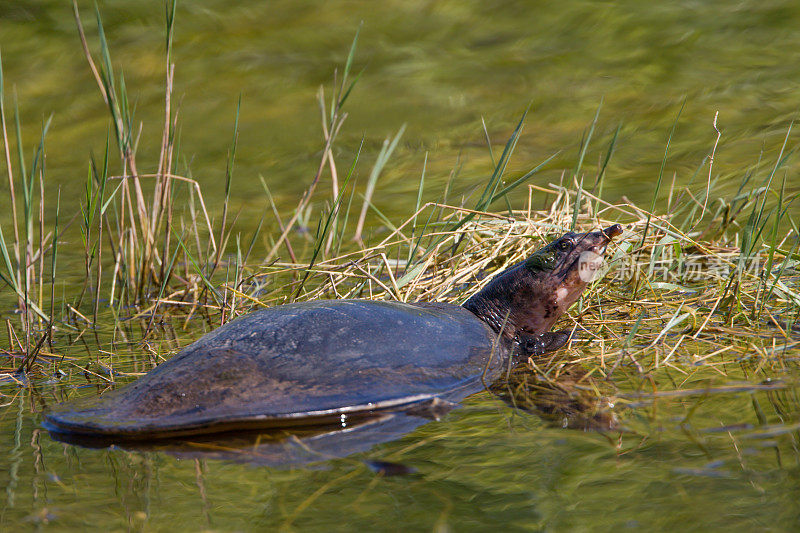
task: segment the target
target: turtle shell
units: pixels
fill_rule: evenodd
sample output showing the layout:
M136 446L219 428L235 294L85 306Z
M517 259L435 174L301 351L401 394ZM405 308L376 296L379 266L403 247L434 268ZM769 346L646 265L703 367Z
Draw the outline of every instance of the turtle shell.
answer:
M481 376L488 371L490 380L502 367L504 351L497 348L496 335L487 324L462 307L449 304L414 304L357 300L332 300L290 304L257 311L231 322L206 335L131 384L97 397L57 405L45 418L45 427L56 432L133 439L212 433L237 429L319 424L389 410L400 410L437 397L456 401L482 388Z

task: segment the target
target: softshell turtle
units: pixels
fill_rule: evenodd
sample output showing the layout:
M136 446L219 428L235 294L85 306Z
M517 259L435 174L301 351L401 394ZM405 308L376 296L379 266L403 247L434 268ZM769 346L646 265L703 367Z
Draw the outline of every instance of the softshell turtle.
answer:
M549 331L558 318L576 301L602 259L608 242L623 231L618 224L604 230L582 234L568 233L493 278L485 288L468 299L462 306L444 303L410 303L361 300L327 300L288 304L253 312L211 332L131 384L97 397L59 404L45 416L45 426L56 434L128 440L163 438L238 430L335 423L393 411L435 416L438 409L478 391L499 376L513 357L527 357L559 348L567 342L569 333Z

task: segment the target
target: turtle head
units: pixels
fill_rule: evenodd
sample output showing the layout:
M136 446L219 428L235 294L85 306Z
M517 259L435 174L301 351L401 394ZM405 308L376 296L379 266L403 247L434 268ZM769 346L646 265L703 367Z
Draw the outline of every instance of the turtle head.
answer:
M468 300L464 306L487 322L497 331L502 331L504 336L512 338L520 332L536 334L548 331L563 313L578 299L588 283L597 277L603 262L605 250L611 240L624 232L619 223L602 230L585 233L567 233L535 252L531 256L494 277L486 287Z

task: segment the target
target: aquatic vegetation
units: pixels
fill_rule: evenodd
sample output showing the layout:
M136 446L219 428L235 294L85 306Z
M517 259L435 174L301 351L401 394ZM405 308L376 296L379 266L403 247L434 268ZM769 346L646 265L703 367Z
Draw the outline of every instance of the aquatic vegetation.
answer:
M410 462L416 470L470 453L470 436L501 433L513 451L493 454L492 467L505 472L542 466L532 459L530 440L507 429L538 424L528 413L540 414L546 425L535 426L549 446L576 437L558 428L602 430L580 444L594 455L618 459L621 473L646 475L660 483L669 475L651 466L629 472L626 460L681 449L676 474L693 480L728 476L737 461L748 484L763 483L764 448L783 461L796 461L798 328L800 243L790 165L795 147L789 122L783 139L768 139L764 157L734 176L718 174L724 135L714 119L712 143L694 148L705 153L689 177L667 172L682 108L676 105L674 125L663 134L665 144L649 202L636 202L607 193L610 168L622 140L618 132L600 136L598 124L609 120L598 107L577 149L530 162L528 171L510 170L526 156L515 153L529 119L525 111L500 143L485 125L487 175L478 189L462 192L458 160L444 188L435 186L425 158L413 192L403 203L414 206L402 219L381 210L382 180L403 142L405 130L399 127L379 145L342 146L350 106L358 106L357 36L328 88L320 89L317 102L322 134L315 171L291 210L276 202L268 179L236 172L242 98L231 115L222 199L213 203L181 153L179 108L173 97L175 62L171 48L176 4L168 1L165 20L164 109L157 154L138 154L140 127L123 71L106 39L101 18L74 9L88 68L99 89L97 104L108 109L109 131L105 149L87 162L79 209L66 206L47 176L48 119L43 122L33 151L24 149L21 133L35 127L23 124L0 61L0 118L10 214L0 228L0 299L18 312L4 323L7 338L2 346L2 399L17 427L57 400L98 394L141 375L205 332L259 307L326 298L462 302L488 281L487 274L517 263L559 234L624 224L625 232L585 294L557 326L573 332L572 343L555 354L523 361L437 429L419 428L414 438L384 446L373 463L341 458L334 478L308 472L329 484L290 496L284 517L289 526L331 487L346 486L353 501L368 497L346 482L373 483L370 467ZM448 475L469 488L510 481L487 468L447 474L436 469L436 482L453 490ZM238 180L260 181L265 209L240 205L230 197ZM565 490L577 498L593 469L588 457ZM147 454L140 462L123 468L132 478L151 466ZM198 463L190 481L202 489L207 466ZM43 435L35 428L30 446L41 455ZM18 429L11 457L27 445ZM524 502L529 487L507 489ZM278 487L291 478L275 473ZM242 219L259 221L241 230ZM733 398L726 405L713 398Z
M198 314L209 324L220 324L260 306L323 298L361 298L460 302L483 285L485 273L521 261L546 240L567 230L587 231L619 222L626 226L624 242L616 248L604 278L595 280L565 323L577 335L563 359L584 364L591 376L609 379L618 367L632 365L643 379L668 367L688 376L760 353L759 373L771 357L794 346L792 333L800 296L796 293L797 227L788 214L793 199L778 178L789 156L790 125L776 161L768 167L760 162L745 172L735 197L714 197L714 157L721 133L718 137L695 173L708 178L697 187L675 188L674 181L664 199L663 174L680 111L669 134L650 208L604 200L601 193L617 140L616 133L602 151L592 175L586 159L601 109L589 125L573 170L547 186L530 184L530 179L553 162L551 157L509 181L508 164L525 126L525 112L496 160L489 142L489 157L495 167L477 199L449 200L450 182L435 201L425 186L425 168L419 180L415 212L402 222L393 222L371 202L380 191L378 179L404 132L386 139L375 160L359 206L354 176L364 146L340 172L334 144L347 116L344 107L359 79L352 71L359 36L353 42L328 104L322 87L318 96L324 142L317 171L292 213L280 214L262 178L274 221L262 219L252 236L235 233L235 217L231 220L230 192L236 156L239 111L237 107L225 176L225 199L211 212L197 180L176 173L178 113L171 106L174 66L171 51L176 2L170 2L165 17L165 105L161 149L152 174L138 172L135 125L123 74L116 77L100 14L96 12L99 59L93 57L76 3L73 11L86 58L108 110L112 128L101 160L90 160L81 212L65 226L58 202L52 226L45 221L46 190L45 139L49 123L43 124L40 141L28 166L19 140L21 124L15 111L16 143L6 134L6 105L0 106L12 218L0 237L3 282L16 294L20 323L8 322L10 369L50 373L61 365L52 347L54 331L74 342L89 331L107 328L146 343L160 336L156 329L183 327ZM57 289L59 243L72 238L77 225L84 251L82 283L70 285L71 293ZM314 193L322 179L330 180L331 199L318 199ZM537 371L546 382L558 364ZM524 207L512 208L518 201L528 190ZM373 224L365 239L365 224L369 214ZM140 333L131 332L131 323L141 324ZM0 104L5 101L0 74ZM10 159L16 145L17 161Z

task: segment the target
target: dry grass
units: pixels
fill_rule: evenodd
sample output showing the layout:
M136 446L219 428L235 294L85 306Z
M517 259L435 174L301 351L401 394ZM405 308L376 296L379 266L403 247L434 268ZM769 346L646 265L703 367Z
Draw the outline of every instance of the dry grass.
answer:
M586 231L621 222L627 230L608 250L611 269L603 279L595 281L559 325L575 332L569 347L523 364L492 390L516 406L533 410L573 428L616 428L617 416L610 413L610 405L625 405L678 391L701 395L731 389L756 390L765 378L775 378L795 359L791 320L798 307L794 270L795 260L778 245L774 251L764 244L746 265L762 264L772 254L776 266L771 276L752 268L737 270L741 249L721 240L700 242L681 231L669 217L655 216L628 203L610 205L582 190L576 230ZM264 306L324 298L366 298L378 300L461 302L484 285L493 274L525 258L546 241L570 229L577 191L554 185L545 188L529 186L530 199L547 194L553 199L549 210L524 209L498 215L430 202L387 234L380 243L309 264L285 262L238 264L237 282L218 285L221 306L203 295L202 282L154 298L133 317L146 334L152 331L152 317L159 312L159 324L186 327L190 317L203 313L213 325ZM428 226L453 226L472 213L475 217L454 231L413 230L414 222L432 213ZM98 357L93 378L111 385L114 379L112 355L104 362ZM38 361L43 370L54 364L50 358ZM154 355L142 371L164 359ZM687 268L689 263L703 266L701 273ZM643 227L649 226L647 238L642 242ZM632 258L637 258L636 268L629 267ZM709 381L709 373L721 379Z

